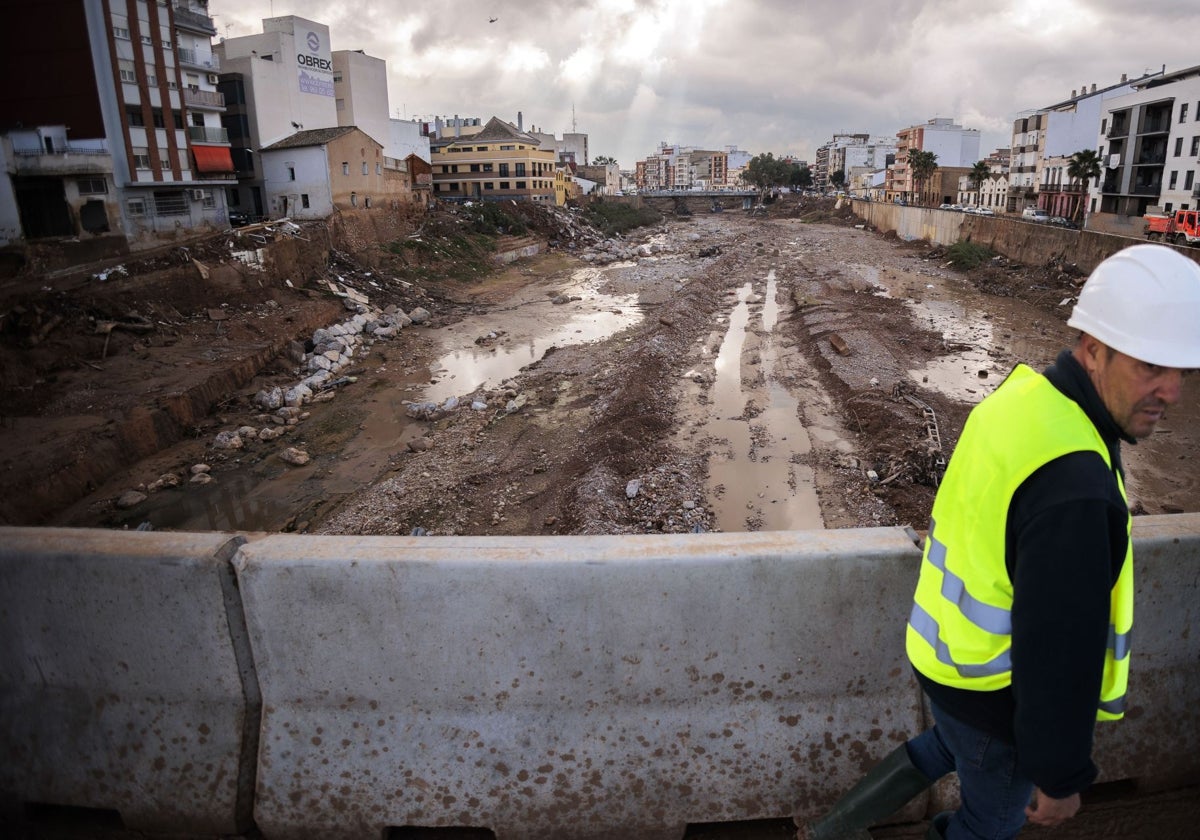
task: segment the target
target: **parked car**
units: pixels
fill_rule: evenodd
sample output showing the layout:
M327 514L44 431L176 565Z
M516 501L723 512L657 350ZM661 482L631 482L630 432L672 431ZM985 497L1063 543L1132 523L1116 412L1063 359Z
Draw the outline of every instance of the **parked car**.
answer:
M1036 207L1026 207L1022 212L1022 218L1041 223L1045 223L1049 221L1050 217L1047 211Z
M1049 218L1048 223L1052 225L1058 226L1069 229L1078 229L1078 225L1069 219L1059 216L1056 216Z
M986 207L977 207L975 211L976 215L987 216L996 216L993 210Z
M950 210L954 209L953 205L947 203L943 203L939 205L938 209L943 210Z
M964 212L965 210L964 206L960 204L954 204L949 208L953 211Z
M235 210L230 210L228 214L229 223L231 227L240 227L248 225L250 221L249 215L243 211Z

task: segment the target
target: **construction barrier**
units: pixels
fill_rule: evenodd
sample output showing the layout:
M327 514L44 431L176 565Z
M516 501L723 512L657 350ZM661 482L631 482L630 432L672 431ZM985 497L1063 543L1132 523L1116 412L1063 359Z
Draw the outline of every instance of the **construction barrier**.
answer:
M688 824L817 815L882 756L927 724L922 698L903 653L904 633L920 551L900 528L808 532L556 538L260 536L0 529L0 751L0 801L113 809L129 828L214 835L259 830L265 839L386 837L390 828L474 828L500 838L681 838ZM1192 709L1200 691L1200 513L1136 518L1137 600L1129 713L1125 721L1098 725L1096 756L1105 780L1194 781L1200 776L1200 726ZM918 820L953 802L953 787L941 785L892 821Z
M118 811L126 827L141 830L231 834L250 828L259 699L230 561L242 538L227 534L168 534L90 530L0 528L0 779L0 802L9 807L45 804Z

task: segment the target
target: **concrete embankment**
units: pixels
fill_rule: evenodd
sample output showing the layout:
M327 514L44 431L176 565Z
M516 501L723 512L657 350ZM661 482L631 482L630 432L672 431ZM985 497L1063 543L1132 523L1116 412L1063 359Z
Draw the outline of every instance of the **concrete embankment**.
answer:
M13 810L35 803L115 812L129 829L228 836L258 829L265 838L382 836L389 826L476 827L502 838L682 837L687 825L815 814L900 741L928 725L927 710L904 658L902 638L920 553L901 528L629 537L322 537L0 529L0 772L0 803ZM1123 722L1100 726L1096 750L1104 781L1179 782L1200 778L1200 731L1193 708L1200 684L1200 513L1136 519L1137 625L1129 714ZM940 786L895 818L918 820L952 803L954 789Z

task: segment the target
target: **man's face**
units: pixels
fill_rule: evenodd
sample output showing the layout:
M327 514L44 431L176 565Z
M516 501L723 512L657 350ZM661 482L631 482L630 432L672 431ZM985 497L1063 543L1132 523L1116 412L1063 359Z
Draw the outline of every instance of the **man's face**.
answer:
M1165 417L1167 407L1178 402L1181 394L1182 370L1174 368L1166 368L1140 361L1110 348L1091 336L1084 334L1080 348L1082 362L1105 405L1116 422L1130 436L1137 439L1145 438L1152 434L1158 422Z

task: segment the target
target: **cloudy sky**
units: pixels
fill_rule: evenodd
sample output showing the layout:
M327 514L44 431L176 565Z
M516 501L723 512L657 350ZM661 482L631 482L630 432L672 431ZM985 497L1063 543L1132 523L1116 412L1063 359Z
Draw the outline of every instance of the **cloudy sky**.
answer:
M981 152L1009 144L1012 119L1024 111L1060 102L1082 85L1105 87L1164 67L1170 72L1200 64L1200 4L1193 0L983 0L568 0L209 0L219 37L259 33L263 17L295 15L329 25L333 50L357 49L387 61L391 115L404 118L460 115L516 121L559 136L572 129L589 134L590 156L613 155L625 169L655 151L660 140L711 149L732 146L754 153L793 154L811 161L816 148L838 131L892 135L900 128L944 116L982 132Z

